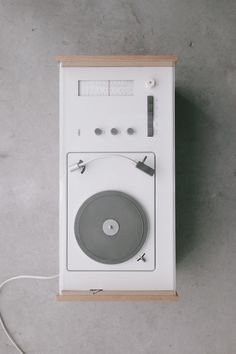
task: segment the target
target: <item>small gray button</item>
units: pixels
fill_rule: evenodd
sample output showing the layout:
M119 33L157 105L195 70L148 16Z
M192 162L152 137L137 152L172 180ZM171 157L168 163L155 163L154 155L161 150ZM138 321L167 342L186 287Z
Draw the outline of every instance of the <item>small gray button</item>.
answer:
M98 128L97 127L94 131L96 135L101 135L102 133L102 129Z
M135 132L136 131L132 128L128 128L127 131L128 136L129 135L133 135Z
M117 128L112 128L111 131L112 136L113 135L117 135L119 132Z

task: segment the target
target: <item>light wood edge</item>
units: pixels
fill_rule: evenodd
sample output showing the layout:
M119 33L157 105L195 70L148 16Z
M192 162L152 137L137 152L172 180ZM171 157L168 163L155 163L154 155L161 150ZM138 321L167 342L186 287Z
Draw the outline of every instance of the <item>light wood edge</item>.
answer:
M152 56L142 56L136 55L138 56L57 56L56 61L60 63L64 67L170 67L175 66L178 60L176 56L172 55Z
M140 295L132 294L120 294L104 295L100 295L99 293L94 295L92 294L85 294L81 295L77 294L65 294L57 295L56 298L57 301L82 301L97 302L102 301L100 302L107 301L174 301L178 300L179 297L177 293L178 292L171 294L152 294L148 295L148 294L143 295L139 294Z

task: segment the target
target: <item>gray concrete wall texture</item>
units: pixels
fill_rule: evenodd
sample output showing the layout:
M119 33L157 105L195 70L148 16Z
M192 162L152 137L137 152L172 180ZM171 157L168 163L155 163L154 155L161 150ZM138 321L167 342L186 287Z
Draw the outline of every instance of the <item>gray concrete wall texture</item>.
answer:
M1 109L0 148L0 220L1 224L0 251L0 281L17 274L53 274L58 272L58 68L54 59L55 55L88 54L176 54L179 58L176 75L177 252L177 281L180 298L176 303L57 303L54 298L57 291L57 281L20 280L6 286L0 295L0 307L9 328L27 353L46 354L121 354L232 354L236 353L236 282L235 278L236 262L236 193L236 144L235 140L236 124L235 114L236 106L236 2L232 0L226 2L217 0L126 0L41 0L0 0L0 105ZM17 353L0 330L0 354L12 354Z

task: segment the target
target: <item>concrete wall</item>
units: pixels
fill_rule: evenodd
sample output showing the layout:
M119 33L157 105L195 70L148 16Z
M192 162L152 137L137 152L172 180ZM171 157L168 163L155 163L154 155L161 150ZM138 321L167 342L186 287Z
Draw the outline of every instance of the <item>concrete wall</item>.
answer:
M143 353L148 354L234 354L236 350L235 322L236 318L236 282L235 278L236 260L236 213L236 166L235 121L236 99L235 27L236 1L190 0L116 0L48 0L0 0L0 120L0 189L1 222L0 253L0 281L15 274L52 274L58 272L58 69L53 57L61 54L175 54L179 56L176 78L177 222L178 289L181 299L175 303L56 303L54 297L57 291L57 281L42 282L29 280L17 281L9 285L1 292L0 307L9 328L27 353L52 354L121 354ZM17 353L0 330L0 353L6 354Z

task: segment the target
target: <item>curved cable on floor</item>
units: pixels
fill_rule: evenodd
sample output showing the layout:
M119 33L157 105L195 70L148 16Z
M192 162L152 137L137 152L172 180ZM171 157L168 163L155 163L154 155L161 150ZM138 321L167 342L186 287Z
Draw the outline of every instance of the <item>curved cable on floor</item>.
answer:
M48 276L24 275L21 275L12 277L7 279L0 284L0 290L8 283L18 279L32 279L47 280L54 279L59 277L59 274L56 275ZM8 329L6 325L2 316L1 311L0 314L0 323L6 336L7 336L9 340L18 352L22 354L26 354L25 353L20 347L17 343Z

